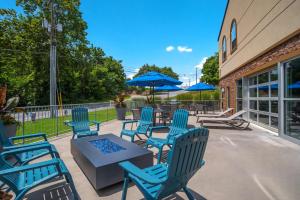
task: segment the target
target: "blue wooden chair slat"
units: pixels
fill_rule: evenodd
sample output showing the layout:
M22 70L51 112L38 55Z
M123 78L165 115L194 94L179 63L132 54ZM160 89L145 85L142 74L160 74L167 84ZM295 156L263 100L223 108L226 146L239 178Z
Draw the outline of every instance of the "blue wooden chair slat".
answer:
M173 116L173 120L171 125L168 127L169 129L168 135L167 135L166 139L152 137L152 134L153 130L157 130L159 129L166 128L165 126L157 127L151 127L150 130L150 138L147 140L146 145L147 149L150 145L150 147L154 147L158 148L159 152L158 153L158 157L157 159L159 164L161 161L161 159L163 148L166 144L167 145L171 146L173 143L174 137L186 131L187 129L188 119L189 113L187 110L181 109L177 109L179 110L176 110Z
M56 156L59 157L58 151L56 150L55 146L48 143L47 139L46 134L42 133L33 134L21 136L19 136L7 138L4 133L5 128L3 124L4 123L0 121L0 143L2 147L4 152L6 151L10 151L18 149L26 148L38 146L47 144L50 145L52 153L53 152L55 152ZM36 150L28 151L14 155L17 161L15 164L23 165L28 163L29 162L44 156L50 154L50 151L47 149L40 149ZM39 139L41 138L44 140L28 144L21 144L15 145L14 142L15 140L30 139Z
M155 200L164 198L182 189L184 190L189 200L195 199L187 187L188 182L192 177L204 164L203 156L205 151L209 133L208 129L204 128L194 128L179 134L175 136L173 145L170 151L167 164L165 163L142 169L138 168L128 161L118 163L124 170L124 182L122 200L126 200L128 185L128 181L132 180L143 194L147 200Z
M50 181L58 177L64 177L69 184L72 190L74 197L74 199L78 199L78 195L74 184L71 176L62 160L54 157L52 153L53 159L47 161L15 167L11 166L5 159L5 156L3 155L0 156L0 181L9 187L15 194L15 200L21 200L25 195L28 191L42 184ZM20 151L30 151L30 147L17 150Z
M143 134L147 137L149 136L147 134L149 129L153 124L153 108L151 107L144 107L142 110L141 116L140 120L131 120L123 122L123 126L120 135L121 139L124 136L128 136L131 138L131 142L134 142L134 138L135 136L140 137L139 134ZM126 124L132 124L134 123L138 123L136 130L130 130L126 129Z
M72 109L72 121L66 121L65 124L72 127L73 134L73 138L78 138L82 137L98 135L98 132L100 128L100 122L94 121L90 121L89 119L88 108L82 107L77 107ZM90 124L96 124L97 130L94 130L96 131L90 129Z

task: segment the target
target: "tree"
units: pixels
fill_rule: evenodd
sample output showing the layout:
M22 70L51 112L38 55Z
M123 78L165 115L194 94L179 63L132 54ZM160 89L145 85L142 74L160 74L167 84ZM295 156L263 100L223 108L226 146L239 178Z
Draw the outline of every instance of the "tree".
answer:
M146 73L150 71L155 71L169 76L174 78L178 80L179 79L179 75L173 71L171 67L162 67L162 68L155 65L150 65L146 64L144 65L140 68L138 72L134 77L134 78L141 75Z
M17 0L17 5L23 8L23 13L18 13L10 9L0 9L0 30L0 85L4 83L8 88L8 96L18 95L21 97L20 105L26 105L30 104L41 105L49 104L49 37L46 30L41 27L42 22L44 18L49 19L49 6L44 1L38 0ZM87 39L87 23L82 19L82 15L79 9L80 1L78 0L67 1L63 0L54 0L57 5L57 18L63 26L63 31L57 34L57 70L58 92L62 92L62 98L64 103L74 103L104 100L114 96L125 88L125 75L121 61L116 60L110 56L106 56L104 52L101 48L93 46Z
M203 67L202 71L202 75L200 79L201 82L204 82L213 85L217 85L219 82L219 62L218 53L215 53L215 55L208 58L204 64Z

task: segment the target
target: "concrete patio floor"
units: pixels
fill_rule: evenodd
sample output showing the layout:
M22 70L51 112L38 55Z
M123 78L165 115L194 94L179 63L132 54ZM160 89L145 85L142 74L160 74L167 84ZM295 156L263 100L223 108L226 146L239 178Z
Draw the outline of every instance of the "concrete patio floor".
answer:
M221 200L225 199L236 200L298 200L300 196L300 146L273 135L267 131L250 125L251 130L244 130L244 131L232 129L224 125L220 126L209 126L210 131L210 135L206 152L204 157L206 161L206 165L201 169L197 173L190 181L188 185L194 194L196 199ZM104 199L116 200L121 199L122 189L122 183L117 184L105 189L96 192L74 160L70 152L70 143L71 135L69 134L61 138L52 140L51 143L55 145L72 175L78 192L81 198L85 200ZM70 192L68 187L63 180L57 182L44 185L28 194L28 199L69 199ZM121 123L116 120L102 124L99 134L110 133L120 134ZM131 184L129 189L127 198L128 200L143 199L142 195L135 185ZM179 192L166 199L188 199L183 192ZM195 125L196 118L191 116L188 124ZM161 137L165 137L166 133L155 133L155 136Z

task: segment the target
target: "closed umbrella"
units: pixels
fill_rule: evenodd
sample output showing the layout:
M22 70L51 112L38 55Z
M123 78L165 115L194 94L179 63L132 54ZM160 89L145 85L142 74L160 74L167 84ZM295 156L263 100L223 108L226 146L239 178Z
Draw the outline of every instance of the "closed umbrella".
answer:
M127 81L127 84L130 86L148 86L153 89L153 103L154 101L154 87L162 86L167 85L178 85L182 84L182 82L175 79L164 74L152 71L146 73L131 80Z
M169 92L172 91L178 91L183 90L183 89L175 85L163 85L165 86L157 87L156 86L155 91L167 91L168 93L168 100L169 98Z

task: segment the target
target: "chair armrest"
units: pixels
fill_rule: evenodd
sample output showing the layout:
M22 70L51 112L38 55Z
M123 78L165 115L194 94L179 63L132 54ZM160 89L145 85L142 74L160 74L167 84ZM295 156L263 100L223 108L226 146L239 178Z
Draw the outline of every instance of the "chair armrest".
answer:
M18 154L30 151L45 149L49 150L49 152L52 152L52 148L50 144L40 144L42 145L29 146L27 147L14 149L3 152L0 154L1 156L2 157L6 155L17 154Z
M54 159L42 162L31 164L20 166L14 167L9 169L3 170L0 171L0 176L11 174L17 173L21 172L38 168L50 166L57 166L55 167L59 168L59 163L58 159L54 158Z
M156 126L154 127L149 127L150 130L149 137L152 137L152 134L154 130L158 130L162 129L169 128L169 126Z
M122 123L124 124L131 123L135 123L139 121L140 120L127 120Z
M49 144L48 141L45 141L41 142L36 142L28 144L16 145L4 147L3 148L4 151L12 150L16 149L29 147L34 146L45 144Z
M93 120L91 121L89 122L97 125L102 123L100 122L95 120Z
M139 121L140 120L127 120L129 121L124 121L123 124L122 128L124 131L126 124L132 123L135 123Z
M17 136L11 137L8 139L12 141L17 140L31 138L36 138L41 137L45 140L43 141L47 141L47 137L45 133L38 133L34 134L30 134L22 136Z
M148 183L153 184L160 184L166 181L164 180L166 179L159 179L152 176L146 173L142 170L134 165L130 162L129 161L125 161L118 164L125 170L125 171L139 178Z

